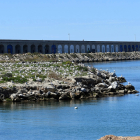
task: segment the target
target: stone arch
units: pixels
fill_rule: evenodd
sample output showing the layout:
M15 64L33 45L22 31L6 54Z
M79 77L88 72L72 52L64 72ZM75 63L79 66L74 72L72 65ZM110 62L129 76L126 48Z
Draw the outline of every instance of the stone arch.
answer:
M2 45L0 45L0 53L4 53L4 46Z
M74 45L70 45L70 53L74 53Z
M116 48L116 52L118 52L118 45L116 45L115 48Z
M90 53L91 52L90 45L87 45L87 52Z
M80 50L79 47L80 49L79 45L76 45L76 53L80 53Z
M104 54L105 50L105 45L102 45L102 51Z
M109 45L106 45L106 52L110 52L110 50Z
M62 45L58 45L58 53L62 53Z
M68 45L64 45L64 53L68 53Z
M85 45L82 45L81 48L81 53L85 53Z
M35 51L35 45L31 45L31 53L34 53Z
M114 52L114 45L111 45L111 52Z
M42 45L38 45L38 51L39 53L43 53L43 46Z
M97 52L100 52L100 45L97 45Z
M49 54L49 45L45 45L45 49L44 47L45 51L45 54Z
M12 45L8 45L7 48L7 53L11 53L12 55L13 51L13 46Z
M28 51L28 47L29 46L25 45L23 47L23 53L27 53Z
M20 45L16 45L15 48L15 53L21 53L21 49Z
M92 52L95 53L95 45L92 45Z

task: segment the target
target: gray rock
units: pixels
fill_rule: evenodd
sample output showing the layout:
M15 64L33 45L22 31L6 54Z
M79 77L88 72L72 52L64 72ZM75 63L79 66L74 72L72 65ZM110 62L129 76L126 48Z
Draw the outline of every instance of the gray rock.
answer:
M94 86L99 87L107 88L108 86L108 85L104 83L100 83Z
M126 85L125 88L129 90L135 90L134 85L133 87L130 83L129 85Z
M62 94L59 98L59 100L66 100L71 99L69 94L67 93Z

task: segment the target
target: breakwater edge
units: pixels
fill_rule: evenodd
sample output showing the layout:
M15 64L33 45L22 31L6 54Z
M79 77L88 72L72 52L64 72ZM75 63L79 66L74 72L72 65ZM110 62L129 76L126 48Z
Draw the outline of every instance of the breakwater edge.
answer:
M126 82L125 78L121 76L117 78L115 71L111 72L103 70L99 70L93 67L87 67L81 63L77 63L69 61L61 62L57 58L58 62L48 62L48 59L46 60L47 62L40 62L44 60L42 54L27 54L17 54L16 61L17 62L13 62L16 55L3 55L7 58L6 62L0 63L1 67L0 94L0 99L3 103L3 101L41 101L53 99L60 100L80 99L89 98L98 98L108 96L113 96L117 95L121 96L126 94L137 93L134 86L129 83L125 86L121 83ZM18 60L21 60L21 56L26 56L22 62L18 62ZM9 60L9 56L12 58Z

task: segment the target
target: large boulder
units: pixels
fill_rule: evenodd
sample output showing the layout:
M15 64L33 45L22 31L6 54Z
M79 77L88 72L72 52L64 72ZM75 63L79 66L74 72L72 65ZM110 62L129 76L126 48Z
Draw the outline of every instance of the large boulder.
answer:
M126 85L125 88L129 90L135 90L135 87L130 84L128 85Z
M57 91L56 90L55 86L52 84L46 84L44 88L44 92L47 93L48 91L53 92Z
M67 100L71 99L70 94L66 93L62 94L59 98L59 100Z
M20 101L20 99L18 95L16 94L11 94L10 97L12 101Z
M108 85L104 83L100 83L94 86L98 87L107 88L108 86Z
M83 82L81 83L87 85L91 84L95 84L96 83L96 79L95 78L91 78L87 76L83 76L81 77L75 77L76 82Z

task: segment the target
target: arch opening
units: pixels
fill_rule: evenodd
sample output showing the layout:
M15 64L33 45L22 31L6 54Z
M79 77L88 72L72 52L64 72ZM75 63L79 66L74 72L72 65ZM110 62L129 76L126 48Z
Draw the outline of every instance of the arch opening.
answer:
M20 45L16 45L15 48L15 53L17 54L21 52L20 49L21 48Z
M129 44L128 46L128 52L132 51L131 50L131 46Z
M41 53L43 52L43 49L42 45L38 45L38 52Z
M81 53L85 53L85 45L82 45L81 48Z
M91 52L90 45L87 45L87 53L90 53Z
M27 53L28 51L28 47L29 46L25 45L23 47L23 53Z
M92 45L92 49L91 52L94 53L95 53L95 45Z
M57 46L53 45L51 47L51 53L55 54L56 52L56 47Z
M123 50L123 46L121 44L120 46L120 52L124 51Z
M35 45L31 45L31 53L34 53L35 51Z
M12 45L8 45L7 48L7 53L11 53L12 55L13 51L13 46Z
M114 45L111 45L111 52L114 52Z
M104 54L105 50L105 45L102 45L102 51Z
M76 53L80 53L79 46L80 45L76 45Z
M109 45L106 45L106 52L110 52Z
M116 48L116 52L118 52L118 45L116 45L115 48Z
M58 53L62 53L62 45L58 45Z
M70 45L70 53L74 53L74 45Z
M124 45L124 51L127 52L127 47L128 46Z
M64 48L64 53L68 53L68 45L65 45Z
M45 45L45 49L44 47L45 51L45 54L49 54L49 45Z
M100 52L100 45L97 45L97 52Z

